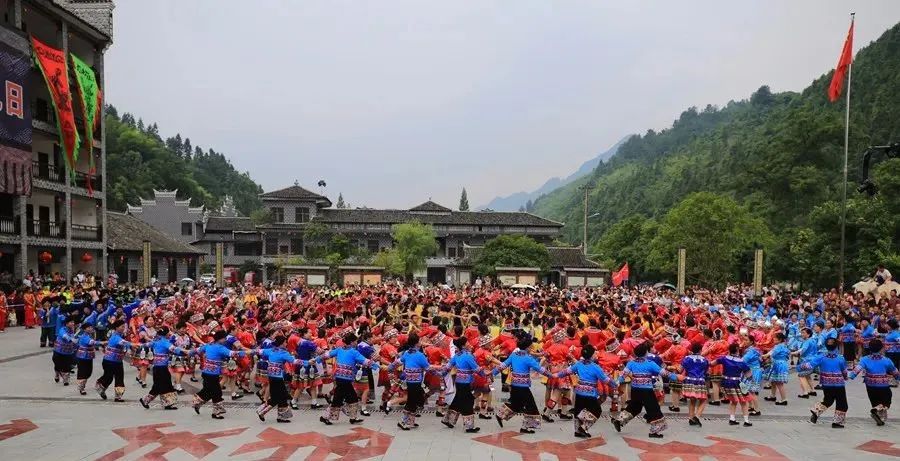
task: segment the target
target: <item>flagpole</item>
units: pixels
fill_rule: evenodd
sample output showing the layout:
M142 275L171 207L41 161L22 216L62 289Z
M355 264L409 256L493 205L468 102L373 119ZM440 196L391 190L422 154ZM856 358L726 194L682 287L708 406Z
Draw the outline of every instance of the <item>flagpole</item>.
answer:
M843 183L841 225L840 260L839 261L839 292L843 294L845 283L844 277L845 272L846 225L847 199L848 163L849 135L850 99L851 88L852 68L852 58L848 65L848 75L846 97L845 122L844 151ZM851 24L855 23L855 13L851 13Z

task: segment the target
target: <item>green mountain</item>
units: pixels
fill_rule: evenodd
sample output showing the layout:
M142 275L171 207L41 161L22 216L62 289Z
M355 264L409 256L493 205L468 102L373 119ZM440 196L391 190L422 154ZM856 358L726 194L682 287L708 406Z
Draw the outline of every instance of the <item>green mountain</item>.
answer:
M773 93L763 85L746 100L728 102L724 107L689 108L667 129L630 138L610 160L599 165L592 173L535 201L534 214L565 222L564 237L571 242L580 244L583 219L581 186L590 185L589 214L599 214L589 220L589 244L598 258L611 265L628 261L634 273L645 278L671 278L674 265L659 263L676 258L660 238L661 228L676 222L671 215L677 205L697 192L709 192L735 202L752 217L760 219L771 235L735 248L727 274L746 281L753 262L747 255L755 245L767 248L767 280L793 280L831 287L837 283L845 101L829 102L825 93L833 72L826 73L801 92ZM857 53L852 72L849 197L847 228L847 281L872 273L878 261L900 271L900 223L896 185L900 182L900 159L879 162L874 170L881 193L873 199L855 191L861 165L861 155L867 146L900 141L900 24Z
M160 137L156 123L145 125L143 121L125 112L120 118L115 107L106 106L106 127L108 207L114 210L124 210L127 204L137 205L140 198L153 198L153 189L164 190L178 190L179 199L191 198L194 206L204 205L209 209L218 209L226 195L231 195L239 212L246 216L262 206L258 196L263 189L249 177L249 173L239 173L224 155L211 149L206 151L198 146L192 146L189 138L182 139L180 134L164 140Z

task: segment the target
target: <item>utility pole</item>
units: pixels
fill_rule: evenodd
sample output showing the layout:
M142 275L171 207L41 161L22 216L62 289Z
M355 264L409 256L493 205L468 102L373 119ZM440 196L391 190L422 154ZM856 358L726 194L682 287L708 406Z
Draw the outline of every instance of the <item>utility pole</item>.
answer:
M580 187L584 194L583 199L583 239L582 241L583 253L586 257L588 252L587 245L587 239L588 217L588 200L589 192L592 188L588 183Z

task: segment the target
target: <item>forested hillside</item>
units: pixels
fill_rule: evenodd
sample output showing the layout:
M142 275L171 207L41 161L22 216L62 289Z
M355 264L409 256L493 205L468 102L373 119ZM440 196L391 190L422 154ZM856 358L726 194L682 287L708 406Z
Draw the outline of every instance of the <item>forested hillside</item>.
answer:
M224 155L211 149L205 150L198 145L193 146L189 138L182 139L180 134L163 140L155 123L147 124L126 112L120 117L114 107L106 106L106 133L108 185L108 208L115 210L124 210L127 204L138 205L140 198L153 198L153 189L178 190L179 199L192 198L192 205L204 205L211 209L217 209L225 195L231 195L238 210L246 216L261 206L258 196L262 191L261 187L250 178L248 173L239 173Z
M727 278L747 278L752 266L749 255L757 245L766 248L769 279L801 281L821 286L834 286L837 280L845 105L843 97L836 103L829 102L825 93L833 72L826 73L801 92L772 93L763 85L746 100L729 102L723 107L689 108L666 130L633 137L621 146L617 154L589 175L536 201L534 213L566 223L565 237L574 243L580 242L582 219L582 185L591 185L589 214L600 213L589 221L590 246L607 265L629 261L633 273L648 279L673 277L676 239L696 256L709 241L699 237L727 239L728 261L713 266L721 277L689 264L689 282L716 284ZM900 141L900 26L896 26L858 53L853 65L848 222L848 281L872 272L877 261L900 270L900 195L900 159L879 163L875 172L881 192L875 199L856 193L862 153L867 146ZM751 235L726 235L715 211L726 209L754 222ZM694 212L676 205L688 199L695 205L721 200L721 206Z

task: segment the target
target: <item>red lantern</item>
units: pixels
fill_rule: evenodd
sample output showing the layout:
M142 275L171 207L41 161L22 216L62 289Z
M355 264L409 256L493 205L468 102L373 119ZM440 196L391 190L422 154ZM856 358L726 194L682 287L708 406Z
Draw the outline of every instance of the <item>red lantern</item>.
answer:
M81 257L81 261L87 263L91 262L94 258L93 259L93 255L88 252L84 252Z
M50 252L46 251L42 252L38 256L39 261L45 264L49 264L53 260L53 256Z

